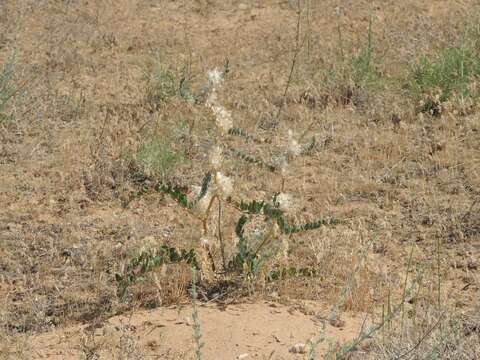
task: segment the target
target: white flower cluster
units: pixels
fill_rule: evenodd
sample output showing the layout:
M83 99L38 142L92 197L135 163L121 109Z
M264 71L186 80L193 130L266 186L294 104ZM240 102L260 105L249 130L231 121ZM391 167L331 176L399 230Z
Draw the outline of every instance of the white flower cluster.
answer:
M206 100L205 105L212 110L216 118L216 124L219 129L223 135L227 134L229 130L233 127L233 122L231 113L224 107L218 102L217 90L222 86L224 80L223 76L223 72L217 68L208 71L207 75L209 82L210 92Z
M216 124L220 130L223 135L228 133L228 132L233 126L233 122L232 117L230 112L222 106L220 105L212 105L211 108L216 117Z
M291 195L286 193L281 193L277 195L276 200L278 204L280 209L284 211L287 211L293 208L294 201Z
M282 178L286 178L289 173L289 162L295 157L301 155L302 151L302 145L296 140L294 136L294 132L290 129L288 129L288 136L287 143L284 149L283 155L279 159L279 169L280 167Z
M221 173L223 161L222 147L218 137L214 137L214 144L210 150L208 156L211 167L213 171L213 178L209 185L206 193L198 202L195 211L199 212L203 219L203 235L200 242L203 247L208 249L213 242L213 238L208 235L208 227L207 223L215 198L219 203L219 207L222 200L228 197L233 193L234 185L233 179ZM217 128L222 135L226 135L233 126L232 114L218 102L217 90L221 87L224 81L224 73L216 68L207 72L209 84L208 88L209 92L205 104L215 115ZM197 188L197 193L200 194L201 189Z
M205 106L209 108L212 108L214 105L218 103L218 99L217 94L214 90L210 91L206 99Z
M209 155L209 160L211 165L214 170L218 171L222 168L221 167L223 160L222 149L219 145L214 145L211 149Z
M217 68L213 68L215 69L210 70L207 72L207 76L209 81L209 84L213 90L213 92L222 85L224 79L223 77L223 73Z
M291 156L297 156L301 154L302 148L300 144L294 139L293 132L290 128L288 131L288 137L287 154L289 154Z
M196 211L197 211L201 214L205 214L212 199L212 194L210 191L206 191L208 192L197 202L196 207ZM199 186L194 186L193 189L193 195L195 199L200 195L201 191L201 187Z
M205 247L208 247L210 245L211 241L212 240L205 236L202 236L200 239L200 244Z
M226 198L230 196L233 192L234 186L234 182L232 178L223 174L222 172L216 171L214 175L214 183L209 186L208 190L204 196L197 202L196 206L196 210L198 213L203 215L206 214L214 196ZM197 199L200 194L201 190L201 186L193 186L193 197Z
M215 175L215 180L217 185L217 189L218 195L222 195L226 197L230 196L233 192L233 180L229 177L225 175L218 171L217 171Z

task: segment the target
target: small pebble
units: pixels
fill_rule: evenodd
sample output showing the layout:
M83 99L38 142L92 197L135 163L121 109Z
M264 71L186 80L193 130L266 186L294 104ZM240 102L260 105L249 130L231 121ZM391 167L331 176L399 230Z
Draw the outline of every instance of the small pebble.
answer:
M249 355L250 354L245 353L243 354L242 354L238 356L237 357L238 360L246 359Z

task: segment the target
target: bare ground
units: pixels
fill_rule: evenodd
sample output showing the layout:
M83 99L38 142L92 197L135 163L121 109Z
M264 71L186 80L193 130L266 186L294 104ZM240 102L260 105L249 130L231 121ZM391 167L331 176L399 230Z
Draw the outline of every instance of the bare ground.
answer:
M148 135L169 133L181 122L193 118L200 137L207 132L208 112L176 98L156 109L146 99L147 86L142 73L152 68L157 49L164 64L178 74L187 67L194 89L204 84L206 71L230 59L231 71L221 100L232 110L236 123L262 139L257 149L266 151L285 142L288 128L316 135L319 144L312 155L302 157L292 168L285 186L298 198L300 221L333 215L346 223L297 236L292 243L288 259L274 260L285 266L313 266L319 269L318 278L296 278L255 284L254 288L221 288L223 297L241 303L220 311L210 305L200 310L207 359L233 358L241 353L288 356L287 348L319 329L311 316L295 312L292 316L284 306L270 307L264 299L293 304L311 300L323 308L334 304L354 265L362 264L341 310L368 314L376 321L389 301L400 297L410 251L414 249L411 262L426 267L419 291L407 302L408 314L429 318L431 313L461 316L473 337L479 329L473 314L478 311L480 240L480 165L479 118L477 110L464 115L448 110L440 119L416 114L414 99L400 86L387 85L382 91L354 94L345 102L343 90L321 78L324 72L334 71L342 49L353 52L365 44L370 12L373 16L373 33L378 72L392 78L402 76L416 58L456 41L479 5L474 1L386 1L374 6L367 1L311 1L309 25L303 17L301 31L309 34L296 64L293 80L286 97L282 98L294 55L297 15L289 1L239 2L233 1L3 1L0 5L0 63L16 48L16 79L26 89L11 106L12 120L0 123L0 310L2 357L15 359L62 353L60 358L77 357L82 341L90 341L83 329L102 324L95 330L100 342L113 340L112 350L122 341L122 333L136 350L119 358L144 354L191 353L191 325L175 323L191 313L184 309L179 317L168 305L189 303L190 268L172 265L130 288L125 302L117 301L114 273L141 250L166 243L182 248L198 247L200 222L189 217L170 198L151 191L141 198L130 195L139 189L127 161ZM264 196L279 186L279 178L234 160L227 171L235 175L239 192ZM200 181L206 162L198 148L176 167L170 178L187 187ZM346 318L345 328L328 328L334 342L350 339L359 323L358 316ZM264 121L272 116L285 99L281 125L275 134L261 128ZM359 254L370 243L374 250L363 260ZM207 298L219 284L204 284ZM98 350L108 359L109 347ZM225 238L233 245L234 231ZM392 121L392 113L400 119L399 125ZM121 321L134 327L119 327ZM281 340L273 343L272 334Z
M138 311L128 315L110 318L103 323L58 330L33 338L29 345L34 358L50 358L54 359L77 358L86 351L86 347L97 347L96 353L105 357L118 355L126 349L125 344L119 344L118 341L130 341L130 351L149 358L192 358L194 348L191 309L170 307L146 311ZM248 354L248 358L271 359L301 358L303 354L296 354L289 351L297 344L305 343L305 339L312 338L316 336L325 319L310 309L311 314L307 315L295 308L273 303L258 302L251 304L232 305L223 308L213 305L202 305L198 311L202 328L203 354L206 359L234 359L243 354ZM361 324L361 318L343 318L336 327L327 323L326 335L340 343L351 340L357 335L357 331ZM327 343L317 349L322 352L327 350Z

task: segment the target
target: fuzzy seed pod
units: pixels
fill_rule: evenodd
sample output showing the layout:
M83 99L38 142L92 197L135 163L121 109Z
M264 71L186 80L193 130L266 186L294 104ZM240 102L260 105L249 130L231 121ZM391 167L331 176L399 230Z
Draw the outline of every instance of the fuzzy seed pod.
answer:
M220 146L216 145L211 148L209 155L209 159L213 169L218 172L221 168L222 163L223 159L222 150Z
M280 210L287 211L293 208L293 204L294 202L292 196L289 194L283 193L281 193L277 195L276 200L278 202Z
M230 196L233 192L233 180L229 177L222 174L221 172L217 171L215 175L215 179L218 189L219 193L225 197L226 197Z
M222 84L224 79L223 78L223 73L218 68L214 68L214 69L208 71L207 74L209 82L209 83L213 89L219 88Z
M292 156L297 156L301 154L302 149L299 143L294 139L293 132L290 128L288 131L288 140L287 153Z
M214 105L210 107L214 113L216 117L216 124L217 126L220 130L222 134L227 134L229 130L233 127L233 122L232 117L230 112L222 106L220 105Z

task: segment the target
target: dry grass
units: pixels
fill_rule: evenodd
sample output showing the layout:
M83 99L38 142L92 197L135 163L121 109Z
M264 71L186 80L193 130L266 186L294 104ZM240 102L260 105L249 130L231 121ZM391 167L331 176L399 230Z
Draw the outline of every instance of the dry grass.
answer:
M129 295L124 302L117 301L114 274L143 249L155 249L164 243L179 248L199 248L201 222L188 216L170 197L152 191L155 181L166 178L190 192L192 184L199 184L209 163L205 155L214 121L209 109L173 93L170 82L186 78L191 94L201 94L206 72L230 59L230 71L218 98L233 114L235 124L259 140L246 147L238 138L228 142L268 161L274 160L291 127L296 135L316 136L316 146L310 154L300 156L292 165L284 186L297 200L296 221L303 222L330 215L345 222L292 237L287 259L273 258L272 265L318 268L317 277L264 281L261 275L253 284L228 286L220 280L204 284L198 292L208 298L222 294L222 301L241 301L244 297L271 298L286 302L318 300L332 305L354 268L361 263L341 309L369 313L377 322L389 302L400 302L407 270L412 280L417 266L424 270L418 287L405 304L404 337L396 324L364 352L375 358L391 358L410 349L420 359L430 354L437 340L450 345L438 358L475 358L478 354L479 322L470 315L478 312L480 252L480 169L479 114L476 106L452 99L438 117L416 112L420 99L409 86L409 71L422 56L432 56L462 38L465 21L475 25L476 1L388 1L373 7L365 0L347 5L339 1L301 2L300 19L294 1L245 1L245 9L235 1L171 1L159 5L152 1L5 1L0 6L0 64L6 64L15 48L14 72L8 84L22 89L0 107L0 143L0 339L6 359L28 356L28 336L68 323L97 321L132 309L189 302L190 268L182 265L166 265L129 288ZM233 157L225 171L235 177L237 193L266 199L281 186L279 178ZM372 43L367 81L359 81L354 69L367 47L370 15ZM234 253L234 213L225 212L227 253ZM152 146L177 155L149 166L146 154ZM415 345L440 317L444 319L421 344ZM134 349L136 344L125 337L124 347ZM270 126L281 108L277 129ZM359 254L369 245L372 249L365 258ZM295 65L284 97L294 55ZM444 335L448 324L458 332ZM157 80L165 86L153 92ZM406 266L413 246L411 267ZM85 352L93 345L85 341ZM451 346L460 340L461 348ZM220 262L219 250L213 254ZM134 194L147 189L141 197Z

